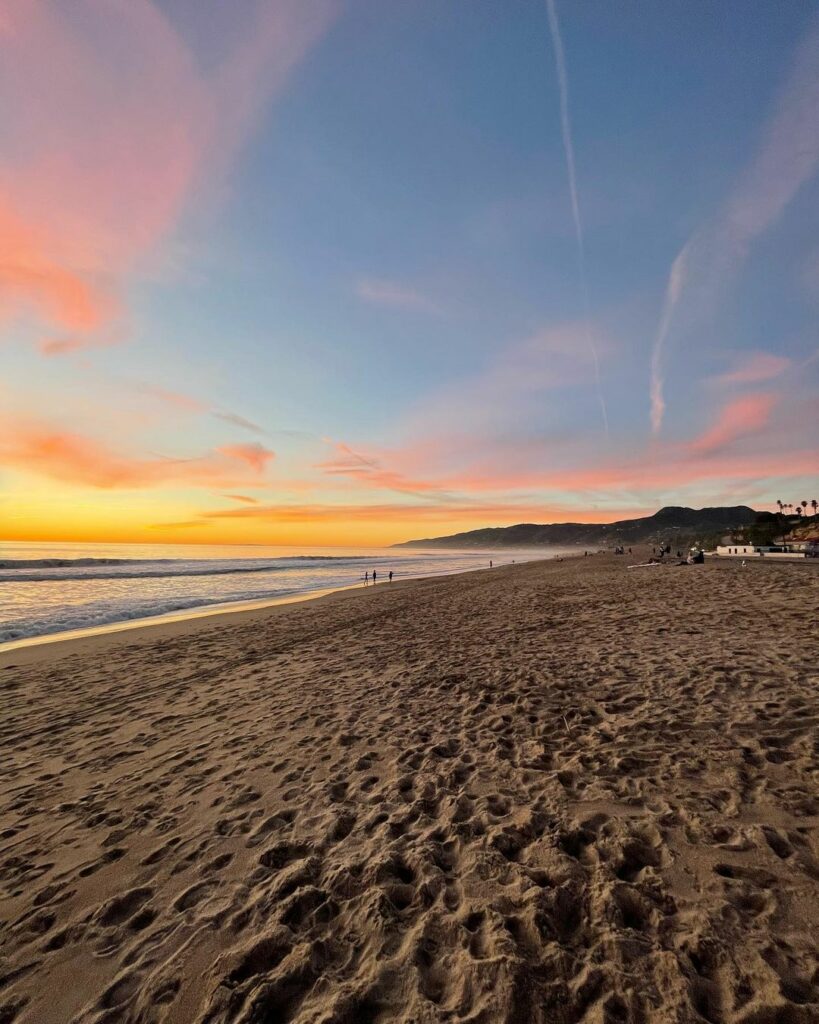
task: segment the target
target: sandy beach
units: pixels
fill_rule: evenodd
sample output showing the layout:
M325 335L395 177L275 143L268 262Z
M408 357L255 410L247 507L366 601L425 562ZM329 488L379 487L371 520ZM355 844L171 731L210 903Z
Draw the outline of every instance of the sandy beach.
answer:
M627 570L628 557L594 556L356 590L305 603L7 652L0 657L0 1023L5 1024L154 1024L284 1024L679 1022L807 1024L819 1020L816 923L819 919L817 688L819 684L819 566L726 564Z

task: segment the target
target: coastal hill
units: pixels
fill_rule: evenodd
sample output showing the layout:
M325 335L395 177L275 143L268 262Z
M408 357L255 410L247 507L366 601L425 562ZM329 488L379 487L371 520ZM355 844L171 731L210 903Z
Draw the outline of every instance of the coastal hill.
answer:
M747 505L697 509L675 506L664 507L651 516L602 524L570 523L542 524L520 524L507 527L478 529L443 537L414 540L394 545L395 547L444 548L552 547L581 546L594 547L667 541L672 544L709 539L720 533L756 523L758 513Z

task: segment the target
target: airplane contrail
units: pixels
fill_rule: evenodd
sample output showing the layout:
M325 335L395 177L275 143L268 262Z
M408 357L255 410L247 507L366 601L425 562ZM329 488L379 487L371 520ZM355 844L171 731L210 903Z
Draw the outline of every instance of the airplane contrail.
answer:
M688 255L693 241L689 240L674 260L669 276L660 324L652 350L650 370L650 389L651 423L653 433L659 433L665 411L663 361L664 349L675 309L682 293L686 279Z
M591 317L588 281L586 269L585 246L577 185L568 98L568 81L564 51L560 31L555 0L547 0L549 20L555 58L556 75L559 89L561 129L565 156L573 219L577 244L579 270L583 292L587 342L593 360L597 392L604 426L607 436L609 431L608 415L602 388L598 352L589 325Z

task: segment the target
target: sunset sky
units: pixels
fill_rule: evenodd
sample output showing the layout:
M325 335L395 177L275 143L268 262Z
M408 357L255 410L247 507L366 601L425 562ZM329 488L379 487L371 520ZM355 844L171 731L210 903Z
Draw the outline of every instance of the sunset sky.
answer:
M517 0L3 0L0 20L0 539L299 544L381 544L515 522L602 521L651 513L664 504L770 506L819 496L819 4L720 0Z

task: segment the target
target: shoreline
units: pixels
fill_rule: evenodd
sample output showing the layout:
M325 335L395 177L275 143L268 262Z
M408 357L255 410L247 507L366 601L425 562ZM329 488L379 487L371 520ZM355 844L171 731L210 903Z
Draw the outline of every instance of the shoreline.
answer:
M6 666L7 656L15 655L15 665L21 664L20 657L28 664L39 651L43 656L70 654L90 642L101 640L132 639L141 641L148 636L174 636L183 631L186 623L196 623L203 628L221 623L240 622L244 617L299 605L322 601L371 589L361 582L279 597L249 599L191 608L82 628L0 642L0 671ZM424 581L447 579L484 572L499 572L532 564L565 562L583 558L581 554L563 552L558 555L497 564L491 569L486 566L400 578L390 584L386 582L375 585L402 588ZM711 565L729 566L739 562L739 558L711 556L708 560ZM770 565L808 564L809 560L781 559L766 563ZM748 559L748 567L764 563L764 559ZM608 552L593 552L597 558L612 554ZM626 568L646 567L644 562Z
M13 656L13 667L54 656L65 656L87 649L88 645L117 640L143 642L151 638L175 637L186 631L189 624L202 629L223 624L236 624L295 606L351 597L358 592L369 592L371 587L358 583L315 590L283 597L259 598L202 606L83 628L22 638L0 643L0 671L9 666L8 658ZM385 582L375 586L402 589L425 582L471 576L486 572L498 573L535 564L556 564L585 559L578 553L565 553L523 561L498 563L491 569L485 566L397 579L392 584ZM710 556L708 563L715 567L738 566L739 558ZM819 572L819 565L809 566L809 560L779 559L766 565L807 565ZM747 568L764 563L765 559L749 559ZM610 556L612 552L594 552L590 559ZM643 568L647 563L631 565L623 564L625 568ZM640 557L637 548L634 557Z
M278 597L252 598L202 605L91 626L33 635L0 642L0 668L4 654L33 647L77 641L134 630L156 628L190 620L249 612L315 600L339 593L368 588L362 579L355 583L315 589ZM487 566L482 565L471 568L448 570L399 577L388 585L395 586L413 581L448 577L489 570ZM514 561L495 564L492 571L512 565L576 557L574 553L561 553L555 555L527 559L518 563ZM385 580L380 584L371 584L377 587L389 582Z
M295 604L358 588L359 583L347 586L317 590L284 597L252 599L208 605L201 605L153 615L101 624L96 626L61 631L54 633L39 634L0 643L0 656L7 652L34 647L87 639L134 630L140 631L195 619L242 613L282 605Z
M365 586L362 580L354 584L317 590L284 597L253 599L187 609L84 628L34 636L0 643L0 670L49 658L67 656L87 649L92 644L98 646L106 641L140 642L176 636L189 631L187 627L206 629L210 626L236 624L295 606L353 597L357 592L366 593L384 587L405 589L424 582L474 575L485 572L497 573L526 565L554 562L576 557L572 555L561 555L488 567L433 573ZM8 664L9 657L13 660L13 666Z

